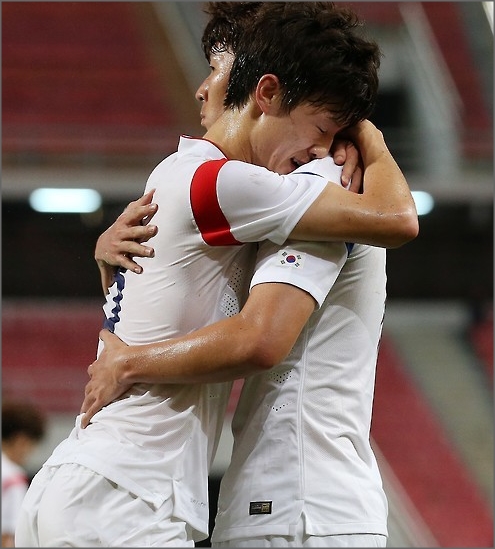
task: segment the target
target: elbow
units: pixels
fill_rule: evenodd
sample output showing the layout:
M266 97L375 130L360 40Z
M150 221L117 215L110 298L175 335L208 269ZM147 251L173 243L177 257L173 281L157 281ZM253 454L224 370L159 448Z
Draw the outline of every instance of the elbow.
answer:
M415 209L409 217L405 224L405 233L406 239L405 243L414 240L419 234L419 221L418 216Z
M258 341L252 348L248 359L254 374L268 371L282 362L287 356L290 350L287 350L283 344L278 344L272 340L269 341L263 338L264 339Z
M401 245L405 244L415 239L419 234L419 223L418 216L415 209L404 215L401 224Z
M389 241L386 247L389 248L398 248L415 239L419 233L419 223L416 211L414 210L394 217L392 224L388 233Z
M254 374L268 371L282 363L290 353L300 333L302 327L297 319L291 319L289 324L277 314L274 314L273 308L266 306L260 307L259 298L249 297L248 303L239 315L240 330L236 332L240 337L231 338L230 343L234 346L244 369ZM311 307L315 307L312 299L310 299ZM253 310L250 310L249 302Z
M263 353L258 356L258 370L261 372L265 372L270 370L279 364L286 358L287 354L281 353L274 349Z

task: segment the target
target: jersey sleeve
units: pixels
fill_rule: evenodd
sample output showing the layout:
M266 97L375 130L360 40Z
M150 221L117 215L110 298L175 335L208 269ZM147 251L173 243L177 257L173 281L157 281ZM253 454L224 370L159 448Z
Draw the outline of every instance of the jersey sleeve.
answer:
M313 174L321 176L328 182L332 182L340 185L340 183L343 167L335 164L331 156L328 156L320 159L316 159L308 163L301 166L294 171L293 174Z
M297 223L326 186L327 181L324 177L311 173L296 173L282 176L261 167L238 161L216 160L204 163L195 173L191 186L191 204L194 217L205 242L212 246L231 245L268 240L281 244L286 240Z
M348 252L347 245L341 242L322 243L295 241L288 241L285 246L281 248L269 242L262 243L257 258L257 263L251 286L262 283L288 283L310 293L320 307L334 284L347 258ZM293 176L299 177L303 175L319 175L324 181L339 184L342 171L342 167L336 165L329 156L323 159L318 159L302 166L293 172Z
M347 258L347 249L344 243L338 242L324 243L288 241L286 245L282 247L277 246L270 242L264 242L258 251L257 262L254 275L251 282L251 287L263 283L286 283L297 287L309 293L315 300L320 308L334 284Z

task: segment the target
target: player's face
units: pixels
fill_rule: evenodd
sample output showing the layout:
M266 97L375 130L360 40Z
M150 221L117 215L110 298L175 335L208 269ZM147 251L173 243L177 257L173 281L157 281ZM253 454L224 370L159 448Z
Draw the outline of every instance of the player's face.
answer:
M288 174L301 165L317 158L323 158L327 156L336 133L343 129L333 119L329 111L315 108L306 104L296 107L289 115L268 116L261 127L258 140L253 140L255 151L254 163L264 166L280 174Z
M212 126L215 121L219 118L224 111L224 100L226 93L230 73L234 59L234 55L229 52L213 53L210 58L210 74L202 83L199 87L195 95L196 99L202 103L201 108L201 125L208 129Z

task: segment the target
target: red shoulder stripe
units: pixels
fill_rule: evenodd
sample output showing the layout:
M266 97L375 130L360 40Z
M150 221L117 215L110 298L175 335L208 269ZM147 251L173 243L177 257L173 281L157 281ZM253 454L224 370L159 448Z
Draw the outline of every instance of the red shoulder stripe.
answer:
M204 240L208 245L215 246L240 245L241 243L235 239L230 230L230 226L222 211L218 201L217 192L217 178L221 167L228 161L228 159L208 161L201 165L194 174L191 185L190 194L191 205L194 217Z

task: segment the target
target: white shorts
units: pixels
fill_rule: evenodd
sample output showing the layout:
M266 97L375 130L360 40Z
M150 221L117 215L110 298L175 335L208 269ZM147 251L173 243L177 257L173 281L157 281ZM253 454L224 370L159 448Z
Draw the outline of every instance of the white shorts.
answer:
M211 547L218 548L241 547L245 548L268 547L324 547L328 548L339 547L358 548L379 547L386 547L387 541L387 536L376 534L357 534L335 535L322 536L310 535L305 534L304 521L304 514L297 524L295 536L287 536L273 535L230 540L221 542L213 542Z
M284 536L275 536L255 537L250 539L234 540L212 543L212 548L219 548L242 547L246 548L265 547L323 547L330 548L337 547L360 548L377 547L379 548L386 547L387 537L383 535L375 534L350 534L346 535L314 536L308 536L302 541L296 537Z
M33 480L23 503L15 537L16 547L194 547L191 529L186 523L172 517L173 501L167 501L157 510L141 499L85 467L75 464L65 464L58 467L43 467Z

